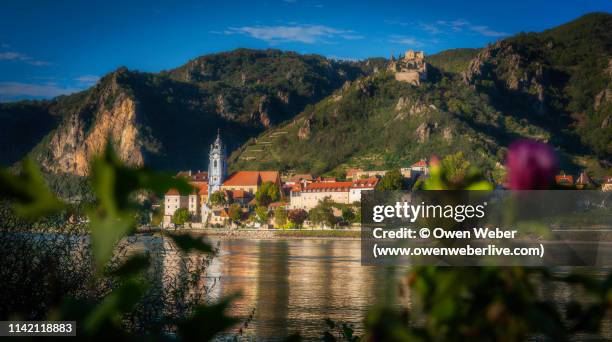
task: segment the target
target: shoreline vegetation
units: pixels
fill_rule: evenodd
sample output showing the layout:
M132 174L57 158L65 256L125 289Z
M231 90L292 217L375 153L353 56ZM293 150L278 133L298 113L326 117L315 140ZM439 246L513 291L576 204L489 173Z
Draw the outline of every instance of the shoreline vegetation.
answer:
M359 239L361 235L361 229L268 229L244 229L222 228L180 228L175 230L171 230L172 232L189 234L202 235L221 239L230 238L246 238L271 240L278 239L289 239L296 238L303 239L314 238L319 239L323 238L328 239ZM166 229L156 228L139 229L139 233L145 234L150 233L156 234L167 230Z

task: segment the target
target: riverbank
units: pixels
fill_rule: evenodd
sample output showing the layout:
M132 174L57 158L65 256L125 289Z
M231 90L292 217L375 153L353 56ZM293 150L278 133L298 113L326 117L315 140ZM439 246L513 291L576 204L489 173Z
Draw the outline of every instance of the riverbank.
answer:
M194 229L192 228L180 228L175 230L171 229L168 231L177 232L184 232L194 234L201 234L218 238L233 238L264 239L270 240L279 239L351 239L355 240L360 238L361 231L353 229L327 229L321 230L299 229L284 230L282 229L242 229L220 228ZM156 233L164 229L148 229L140 231L143 233Z

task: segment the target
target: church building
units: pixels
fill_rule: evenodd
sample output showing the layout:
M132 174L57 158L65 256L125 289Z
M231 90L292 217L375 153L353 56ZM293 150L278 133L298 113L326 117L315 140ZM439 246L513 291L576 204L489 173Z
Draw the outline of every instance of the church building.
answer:
M210 195L217 191L219 191L226 177L227 173L226 151L224 146L221 140L219 131L218 131L216 139L211 146L209 154L208 186L208 194Z

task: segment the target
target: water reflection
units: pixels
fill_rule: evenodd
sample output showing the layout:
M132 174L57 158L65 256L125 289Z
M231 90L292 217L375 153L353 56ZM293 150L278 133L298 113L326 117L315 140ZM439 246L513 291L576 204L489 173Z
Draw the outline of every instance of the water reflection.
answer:
M208 269L206 288L212 285L212 290L206 294L214 299L238 292L242 294L232 305L230 314L239 317L246 317L255 309L254 319L245 331L246 335L259 340L280 340L296 332L307 339L320 339L326 328L324 318L330 318L337 322L354 324L357 334L361 335L363 328L363 319L367 309L381 302L400 304L396 296L398 276L406 273L407 269L395 270L391 268L368 266L361 266L360 255L360 242L356 240L265 240L230 239L220 241L220 252ZM589 297L565 283L548 283L538 288L543 299L552 301L562 307L571 300L583 301ZM176 253L165 253L162 262L164 271L160 281L166 287L168 279L175 279L177 275L190 272L172 259L179 257ZM612 338L612 326L608 320L603 326L603 337ZM410 298L406 297L400 305L410 308ZM164 242L158 241L166 251L171 247ZM151 244L150 249L157 248Z
M238 291L242 291L242 297L233 305L232 314L246 316L255 308L255 319L246 333L260 339L267 340L280 338L298 332L303 336L312 338L321 337L325 327L323 319L328 317L336 321L355 324L359 331L366 309L382 296L376 285L384 284L386 277L384 269L373 267L362 267L360 263L360 241L346 240L287 240L283 241L249 240L237 240L222 240L220 256L214 261L208 276L220 278L220 282L214 292L216 296L226 295Z

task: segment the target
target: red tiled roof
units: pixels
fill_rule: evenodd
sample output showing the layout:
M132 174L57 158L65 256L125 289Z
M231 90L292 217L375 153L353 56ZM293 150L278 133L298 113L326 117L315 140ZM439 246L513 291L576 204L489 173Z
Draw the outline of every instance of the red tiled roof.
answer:
M309 192L316 191L340 191L344 190L348 191L352 184L352 182L319 182L315 183L308 184L303 190Z
M198 172L194 174L193 173L192 179L195 181L208 181L208 172Z
M241 198L245 198L248 197L246 192L243 190L234 190L230 191L232 195L232 198L237 199Z
M189 183L194 187L195 192L196 192L201 195L207 195L208 193L208 183L206 182L191 182L193 183Z
M568 175L562 174L564 175L559 175L555 176L555 179L556 183L565 183L574 184L573 176L572 175Z
M238 171L229 176L224 182L223 185L228 186L256 186L262 183L267 181L276 182L279 176L278 171Z
M411 165L411 167L427 167L427 162L423 159Z
M294 182L299 182L299 181L304 179L307 180L311 180L315 178L310 174L297 174L288 178L287 181Z
M364 171L362 169L358 168L351 168L347 170L347 177L351 177L358 172Z
M358 179L353 181L351 187L354 188L374 188L377 184L379 180L377 177L373 177L369 178L363 179Z
M269 204L269 208L274 208L287 206L288 203L284 202L274 202Z
M180 194L177 189L171 188L173 189L169 189L166 193L166 195L171 196L179 196Z

